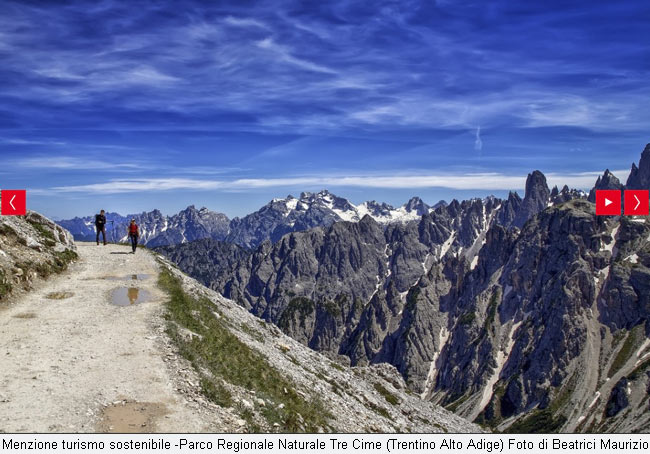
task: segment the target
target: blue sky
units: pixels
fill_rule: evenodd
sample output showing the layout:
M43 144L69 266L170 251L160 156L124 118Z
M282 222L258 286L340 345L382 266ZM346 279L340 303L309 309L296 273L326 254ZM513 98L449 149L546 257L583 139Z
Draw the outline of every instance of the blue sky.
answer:
M252 212L271 198L326 188L357 203L374 198L398 205L417 194L430 203L443 199L506 194L509 189L522 189L528 172L540 168L552 183L588 188L605 168L610 168L623 180L649 138L650 46L647 29L650 1L401 1L257 2L148 2L88 1L49 2L4 0L0 24L0 188L28 188L28 207L59 218L95 213L99 208L128 213L158 208L168 214L195 203L234 216Z

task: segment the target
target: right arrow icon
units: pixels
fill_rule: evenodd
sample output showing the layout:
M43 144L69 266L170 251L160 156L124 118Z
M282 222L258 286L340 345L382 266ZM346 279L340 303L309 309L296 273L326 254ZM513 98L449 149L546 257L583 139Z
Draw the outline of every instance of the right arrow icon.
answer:
M649 209L650 199L648 190L625 190L624 195L625 202L624 207L624 214L630 216L649 216Z

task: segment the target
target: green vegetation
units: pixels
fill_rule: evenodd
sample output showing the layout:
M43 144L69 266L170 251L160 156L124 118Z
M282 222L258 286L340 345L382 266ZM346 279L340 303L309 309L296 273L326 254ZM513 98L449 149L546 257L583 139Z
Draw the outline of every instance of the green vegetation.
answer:
M550 409L553 414L557 414L561 409L567 405L570 405L570 401L571 397L576 389L578 384L579 378L578 374L574 374L567 379L562 380L566 383L560 390L560 391L552 401L548 408Z
M202 393L211 401L222 407L230 407L233 403L232 396L229 390L221 383L217 383L204 377L201 377L200 382Z
M400 401L396 396L391 393L383 386L379 383L375 383L374 386L375 390L386 399L387 402L393 405L399 405Z
M241 330L246 333L258 342L260 343L264 343L264 338L262 334L248 326L244 324L241 324L240 327Z
M486 330L490 329L493 325L496 315L499 301L501 298L501 291L497 288L492 295L486 312L486 318L484 328Z
M476 313L473 311L468 311L463 314L459 319L459 323L464 326L468 326L471 325L476 318Z
M511 425L506 431L508 433L552 433L556 432L565 424L567 419L563 415L555 416L550 407L542 410L534 410L527 416Z
M27 220L28 223L38 232L42 239L44 244L49 247L52 247L56 245L55 238L53 232L47 228L42 224L32 220Z
M330 315L334 317L338 317L341 315L341 311L338 305L334 302L329 301L325 301L322 305L322 306L326 312Z
M12 285L11 283L7 278L3 270L1 268L0 271L0 299L1 299L6 295L10 293L12 289Z
M570 404L570 399L577 386L579 378L577 374L573 375L563 380L564 384L561 388L557 389L556 396L547 408L534 410L504 431L507 433L545 433L557 432L566 422L567 418L560 414L561 409ZM498 382L494 389L493 396L489 403L474 422L482 426L494 429L503 422L503 416L501 413L501 402L504 396L510 381L518 379L518 375L514 375L507 383ZM534 429L538 424L540 428Z
M471 393L466 393L468 394L461 395L457 397L449 404L444 407L451 412L455 412L459 406L468 400L472 395Z
M279 423L281 432L317 432L321 428L326 428L331 415L327 411L320 400L316 398L309 400L300 396L294 389L294 384L272 366L263 355L253 350L230 331L223 320L213 316L214 304L205 298L197 299L186 294L183 290L179 279L175 277L165 269L159 275L159 286L170 295L166 305L167 333L177 346L182 356L189 361L200 376L202 388L208 397L221 405L228 405L229 398L222 385L222 381L256 392L257 396L273 403L259 409L269 424ZM200 334L189 339L180 334L181 328ZM261 430L252 423L252 415L248 415L250 431Z
M53 261L48 261L36 263L27 263L25 270L32 268L37 272L40 277L46 278L52 274L61 272L67 269L69 263L79 257L73 250L66 250L61 252L53 252Z
M0 234L10 239L14 242L16 242L22 245L26 245L26 240L17 234L15 230L10 226L6 224L0 224Z
M387 419L392 420L391 416L387 409L376 404L368 400L365 401L365 406L373 411L379 415Z
M78 254L72 250L67 249L60 252L54 252L53 254L55 258L54 265L55 271L58 272L65 270L70 263L78 258Z
M646 360L639 364L627 377L630 381L633 381L638 379L641 378L643 372L650 367L650 359L646 359Z
M343 396L343 389L340 387L335 383L331 383L331 388L333 392L340 396Z
M418 299L420 295L421 291L420 287L415 287L410 289L407 295L407 300L406 309L411 312L415 309L417 302Z
M313 313L315 306L313 301L305 297L296 297L291 300L283 312L278 322L278 326L282 329L285 330L289 328L296 313L298 313L301 326L305 328L305 321L307 316Z
M640 342L640 334L644 325L640 324L631 329L629 333L611 365L607 375L608 378L613 377L629 359L633 354L635 346Z

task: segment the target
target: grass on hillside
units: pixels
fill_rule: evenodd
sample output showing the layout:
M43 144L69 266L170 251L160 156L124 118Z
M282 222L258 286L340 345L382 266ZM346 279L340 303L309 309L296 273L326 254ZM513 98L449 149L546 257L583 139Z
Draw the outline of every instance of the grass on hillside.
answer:
M638 325L630 330L622 346L618 352L611 365L607 374L607 377L611 378L622 368L632 355L635 349L640 343L643 331L643 325Z
M375 383L374 386L375 390L386 399L386 401L392 405L399 405L400 401L399 398L386 389L384 386L379 383Z
M331 416L318 398L314 397L308 400L298 394L293 383L272 366L264 356L250 348L229 330L222 318L215 317L216 306L206 298L194 298L183 291L180 280L164 268L160 273L158 284L170 295L167 304L167 332L176 345L183 357L189 360L199 375L203 392L209 399L224 407L232 406L233 399L224 382L255 392L257 397L264 399L268 404L258 409L271 427L276 423L280 425L279 429L284 432L301 432L314 433L321 429L328 430ZM249 422L249 430L259 431L259 427L252 423L250 415L242 413L242 417ZM181 334L181 329L187 329L199 335L189 339Z

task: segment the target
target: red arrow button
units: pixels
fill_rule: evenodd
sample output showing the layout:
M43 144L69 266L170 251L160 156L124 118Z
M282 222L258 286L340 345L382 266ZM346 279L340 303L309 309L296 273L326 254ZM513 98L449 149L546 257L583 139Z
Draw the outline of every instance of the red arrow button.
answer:
M0 213L5 216L22 215L26 215L26 190L1 190L0 195L1 200L0 207Z
M649 190L626 190L624 193L625 204L624 205L624 214L631 216L649 216L650 201Z
M596 214L599 215L615 216L621 214L621 190L596 190Z

